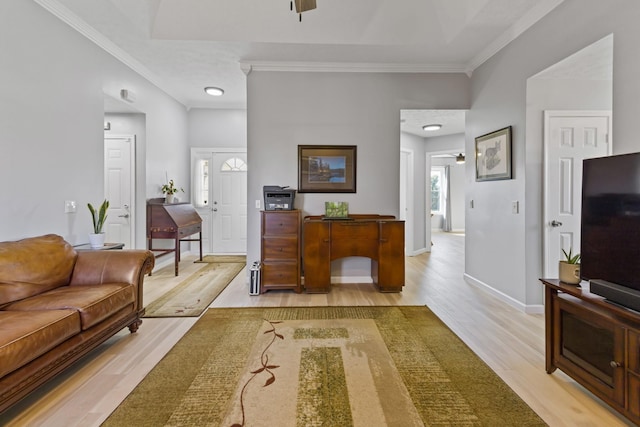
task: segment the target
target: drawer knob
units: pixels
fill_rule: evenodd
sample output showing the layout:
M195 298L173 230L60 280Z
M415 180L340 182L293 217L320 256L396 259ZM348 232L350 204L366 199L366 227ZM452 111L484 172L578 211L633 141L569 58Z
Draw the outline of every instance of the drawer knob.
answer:
M616 368L621 367L621 364L615 361L611 361L610 364L610 365L612 368Z

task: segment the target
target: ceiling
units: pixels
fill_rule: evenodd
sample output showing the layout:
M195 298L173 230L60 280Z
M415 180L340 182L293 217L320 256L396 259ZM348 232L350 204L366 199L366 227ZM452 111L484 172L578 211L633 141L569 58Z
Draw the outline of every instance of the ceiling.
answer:
M302 13L302 22L291 9L289 0L34 0L127 64L187 107L218 108L246 108L246 77L241 68L289 70L418 72L470 72L563 1L556 0L317 0L317 9ZM225 89L224 97L215 98L203 93L204 86L216 86Z

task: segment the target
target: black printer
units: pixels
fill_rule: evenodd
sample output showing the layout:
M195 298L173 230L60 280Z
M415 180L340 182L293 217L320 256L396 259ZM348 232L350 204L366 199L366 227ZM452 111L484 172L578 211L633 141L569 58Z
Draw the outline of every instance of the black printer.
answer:
M266 211L277 210L293 210L295 196L296 190L287 187L275 186L263 186L264 200L264 207Z

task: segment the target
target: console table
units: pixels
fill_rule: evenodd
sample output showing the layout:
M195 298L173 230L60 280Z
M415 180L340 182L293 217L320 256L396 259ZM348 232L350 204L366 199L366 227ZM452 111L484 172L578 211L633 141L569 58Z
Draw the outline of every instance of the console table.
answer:
M339 258L355 256L371 258L371 275L374 283L381 292L401 292L405 279L404 236L404 221L396 220L394 216L370 214L350 215L350 220L336 220L326 219L322 216L306 216L303 223L303 255L304 287L307 293L329 293L331 286L331 261Z
M602 297L589 292L587 283L583 287L567 284L556 279L540 279L545 287L545 317L546 371L550 374L559 368L575 380L636 424L640 424L640 313L609 303Z

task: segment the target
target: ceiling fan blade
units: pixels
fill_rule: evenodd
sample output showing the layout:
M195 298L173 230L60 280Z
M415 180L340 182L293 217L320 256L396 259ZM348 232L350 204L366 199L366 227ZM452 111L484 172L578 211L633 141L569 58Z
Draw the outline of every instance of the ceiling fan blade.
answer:
M296 13L301 13L307 11L312 10L316 8L316 0L295 0Z

